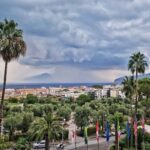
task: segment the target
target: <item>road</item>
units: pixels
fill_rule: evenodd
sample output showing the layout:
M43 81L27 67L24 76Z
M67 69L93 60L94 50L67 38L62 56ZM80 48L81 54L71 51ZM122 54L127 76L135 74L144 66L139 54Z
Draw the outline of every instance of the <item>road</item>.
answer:
M112 145L113 141L114 143L114 137L111 137L109 143L108 141L107 143L105 138L101 138L100 141L99 146L99 150L108 150L109 146ZM94 139L90 139L92 140L89 140L88 146L88 150L98 150L98 145L96 140ZM87 150L87 145L84 144L84 140L82 141L77 143L76 146L76 150ZM64 150L73 150L75 149L75 145L73 144L69 144L65 145L65 146ZM51 146L50 150L56 150L56 146ZM40 150L45 150L43 149L37 149Z

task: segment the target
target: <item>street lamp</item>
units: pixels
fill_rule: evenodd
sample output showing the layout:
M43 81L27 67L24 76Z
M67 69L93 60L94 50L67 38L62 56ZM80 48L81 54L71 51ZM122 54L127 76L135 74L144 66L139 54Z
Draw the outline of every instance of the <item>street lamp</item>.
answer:
M62 129L62 145L64 142L64 133ZM64 117L63 122L63 130L64 128L64 127L66 119Z

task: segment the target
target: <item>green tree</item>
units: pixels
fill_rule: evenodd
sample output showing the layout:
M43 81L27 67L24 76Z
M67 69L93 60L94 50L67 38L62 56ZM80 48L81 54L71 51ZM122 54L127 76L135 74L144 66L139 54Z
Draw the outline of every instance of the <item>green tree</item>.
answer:
M0 123L0 128L2 128L3 111L3 107L5 92L6 83L7 77L7 73L8 63L12 61L13 60L17 59L21 56L19 55L25 55L26 49L26 45L23 39L23 34L22 30L17 28L18 24L13 20L8 20L6 19L2 22L0 22L0 54L3 59L5 63L4 77L3 84L2 94L1 101Z
M57 138L61 132L62 128L62 124L61 126L60 122L56 116L54 116L54 114L50 112L48 114L48 112L43 116L45 117L40 118L36 118L36 119L31 125L29 129L29 134L31 139L41 140L44 139L46 140L45 145L45 150L49 150L49 142L52 141L52 140Z
M91 100L89 95L82 94L76 99L78 100L76 100L78 105L81 106L85 104L86 102L90 102Z
M136 88L135 89L136 100L135 107L135 114L137 113L138 97L138 74L141 73L145 73L145 70L148 65L146 60L145 55L139 52L135 53L130 57L130 59L128 65L128 69L132 71L130 72L134 75L133 76L135 75Z
M84 127L90 124L91 111L90 107L88 107L84 105L85 106L79 107L77 107L75 111L74 119L77 126L81 128L81 131L83 131L83 127Z
M17 126L19 126L20 125L22 120L20 115L16 115L18 116L9 116L5 119L4 123L4 127L9 130L9 141L13 140L15 129L16 131Z
M61 106L63 107L59 108L58 112L57 110L57 115L62 118L65 118L67 122L70 118L71 112L71 108L68 107L70 106Z
M102 89L104 87L101 85L93 85L92 87L96 89Z
M27 112L23 114L23 117L21 127L23 133L26 133L28 130L30 126L30 125L33 121L34 117L33 118L33 113L32 113Z
M37 96L35 96L32 94L28 94L26 97L25 102L29 104L33 104L38 102L38 100Z
M150 98L150 78L142 78L144 79L140 79L138 82L139 88L139 92L141 96L146 96L147 100Z

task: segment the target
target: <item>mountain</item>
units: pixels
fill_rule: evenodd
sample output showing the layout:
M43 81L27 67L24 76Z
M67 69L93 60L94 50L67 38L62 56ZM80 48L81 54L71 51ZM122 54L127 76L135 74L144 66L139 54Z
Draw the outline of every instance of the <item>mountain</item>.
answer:
M40 83L49 82L51 77L52 76L48 73L44 73L40 74L32 76L25 78L25 81L31 82L34 83L32 82L36 83Z
M117 84L121 84L125 76L123 77L121 77L114 80L114 83ZM150 78L150 73L142 75L139 75L138 79L139 77L139 79L146 78Z

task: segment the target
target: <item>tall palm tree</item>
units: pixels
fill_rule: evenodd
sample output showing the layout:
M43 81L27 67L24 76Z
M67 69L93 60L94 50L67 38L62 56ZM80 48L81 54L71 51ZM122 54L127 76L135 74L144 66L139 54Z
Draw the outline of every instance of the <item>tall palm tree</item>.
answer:
M37 118L31 125L29 129L29 135L31 139L33 139L40 140L45 139L46 143L45 141L45 150L49 150L49 142L53 140L54 138L55 140L57 136L58 137L62 130L62 124L61 126L60 122L56 116L55 117L53 113L47 113L41 118Z
M138 74L141 73L145 73L145 70L148 65L148 63L147 63L145 55L139 52L135 53L130 57L130 59L128 65L128 70L130 70L133 76L135 76L136 87L135 90L136 97L135 110L135 115L137 112L138 96Z
M22 30L17 28L18 24L13 20L8 21L10 20L5 19L3 22L0 22L0 55L3 59L5 63L4 75L3 86L1 101L0 106L1 109L0 114L0 128L2 129L3 109L4 98L5 94L6 81L7 77L7 73L8 63L12 61L13 60L18 59L22 54L24 57L26 50L26 45L23 39L23 34ZM2 130L1 129L1 134L2 132Z

